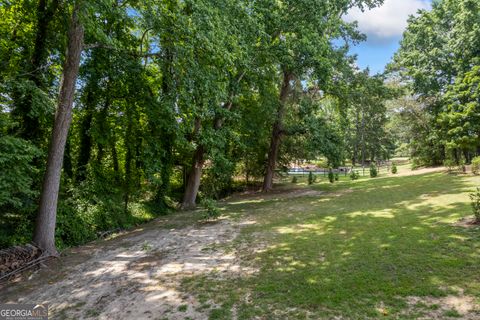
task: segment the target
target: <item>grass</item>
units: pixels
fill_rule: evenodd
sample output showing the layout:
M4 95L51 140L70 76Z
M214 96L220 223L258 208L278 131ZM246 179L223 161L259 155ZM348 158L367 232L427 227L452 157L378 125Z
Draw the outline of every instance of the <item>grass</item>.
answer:
M480 182L477 177L434 173L411 176L393 176L380 173L380 178L349 181L348 177L341 177L340 182L333 184L322 182L310 187L326 193L322 195L296 198L233 201L226 205L224 213L232 216L253 219L256 223L245 227L231 249L237 250L243 266L258 269L255 274L232 277L220 277L216 274L190 278L184 282L185 290L196 295L201 302L213 301L218 307L210 315L210 319L231 319L236 315L240 319L330 319L337 317L344 319L416 319L437 311L443 320L460 316L454 308L436 311L437 304L416 303L413 307L407 303L409 297L440 298L449 295L463 295L478 299L480 295L480 229L454 225L460 218L472 215L468 195ZM300 179L296 187L306 188L306 179ZM407 166L399 166L399 173L407 171Z

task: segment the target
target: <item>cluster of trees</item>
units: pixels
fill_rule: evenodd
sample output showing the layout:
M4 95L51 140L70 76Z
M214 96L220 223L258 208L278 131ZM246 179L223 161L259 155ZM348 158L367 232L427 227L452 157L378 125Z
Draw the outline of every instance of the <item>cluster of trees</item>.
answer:
M332 167L349 159L356 162L388 157L393 149L392 140L386 132L386 101L392 94L380 76L372 77L354 67L354 57L348 56L348 46L364 39L352 23L343 22L342 16L353 6L365 8L380 4L381 0L143 0L15 0L0 3L0 132L0 246L32 241L48 253L55 254L57 246L72 245L90 240L100 232L137 223L141 217L140 202L159 214L178 203L183 209L194 208L198 197L218 198L233 190L237 176L263 180L263 191L271 190L276 169L297 159L327 158Z
M442 0L433 3L433 9L410 19L399 50L389 68L392 75L398 79L405 91L405 95L396 101L396 112L394 130L405 145L417 165L436 165L444 163L455 163L459 165L465 162L470 162L474 155L480 153L480 2L476 0Z

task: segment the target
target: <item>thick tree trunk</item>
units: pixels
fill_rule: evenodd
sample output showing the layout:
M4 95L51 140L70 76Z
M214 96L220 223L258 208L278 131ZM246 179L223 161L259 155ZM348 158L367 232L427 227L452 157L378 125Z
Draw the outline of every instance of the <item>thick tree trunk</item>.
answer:
M186 210L194 209L196 206L196 199L198 192L200 184L204 162L204 150L203 146L199 145L195 151L192 166L188 175L186 187L181 207L181 209Z
M57 251L55 245L55 231L58 196L66 141L72 118L72 110L74 98L76 82L78 74L84 36L84 30L82 25L79 20L78 14L79 8L77 3L73 13L68 35L68 45L66 59L64 66L60 94L59 92L58 105L49 150L46 170L43 185L33 240L44 252L50 255L56 255Z
M265 192L271 191L273 187L273 181L275 169L282 137L283 133L283 118L285 111L286 104L290 90L290 81L292 80L292 76L289 72L284 72L283 78L283 82L282 87L280 92L279 105L277 111L276 118L273 127L269 151L267 161L262 191Z
M196 208L196 198L198 194L204 164L205 160L205 149L203 146L199 145L195 151L193 159L192 167L190 169L187 179L184 197L182 202L181 209L186 210L190 210ZM213 126L215 130L219 130L222 128L224 120L222 117L216 117L214 121ZM230 110L233 106L233 102L229 102L223 106L226 110ZM196 130L197 134L200 129L200 122L201 121L197 120L195 132Z

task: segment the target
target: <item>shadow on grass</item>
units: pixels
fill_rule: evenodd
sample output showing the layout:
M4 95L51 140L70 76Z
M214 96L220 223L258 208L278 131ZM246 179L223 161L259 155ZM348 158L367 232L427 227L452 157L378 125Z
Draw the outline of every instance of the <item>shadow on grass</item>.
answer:
M186 282L186 286L204 297L224 305L211 314L211 318L227 319L232 316L230 309L234 308L240 319L249 319L256 316L270 318L330 318L338 316L354 319L375 318L414 319L422 314L422 309L415 313L402 313L407 307L406 298L413 296L434 297L456 294L459 289L465 290L466 295L480 297L480 276L478 264L480 257L479 230L454 227L453 222L471 213L467 194L473 187L466 178L438 173L424 175L366 180L333 185L323 184L314 187L327 193L321 196L250 203L230 204L229 211L248 213L258 223L245 229L239 243L243 243L239 251L243 261L259 270L254 276L234 279L193 278ZM354 191L343 192L348 188ZM381 314L379 308L387 313Z

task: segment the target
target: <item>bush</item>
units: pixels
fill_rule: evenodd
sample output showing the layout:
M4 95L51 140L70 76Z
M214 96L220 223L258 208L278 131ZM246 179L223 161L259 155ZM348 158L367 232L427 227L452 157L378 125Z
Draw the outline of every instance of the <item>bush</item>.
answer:
M353 167L352 170L350 174L350 179L353 180L358 180L360 178L360 174L357 172L353 170Z
M472 172L476 175L480 173L480 156L479 156L472 159Z
M451 158L448 158L443 161L444 166L448 168L446 169L451 172L454 171L460 171L464 173L466 172L465 161L462 157L458 162L455 160Z
M335 181L339 181L339 174L337 173L335 173L335 174L334 178L335 176Z
M291 183L295 184L299 181L298 180L297 176L293 176Z
M329 169L328 177L330 182L330 183L334 183L335 181L335 176L332 169Z
M480 188L477 188L476 192L475 192L469 195L472 201L472 209L476 220L475 221L476 223L480 223Z
M457 165L455 161L455 160L448 158L450 159L445 159L443 162L444 166L447 167L448 171L454 171L456 169Z
M398 171L397 167L395 163L392 163L392 165L391 170L392 174L397 174L398 172Z
M308 184L311 185L315 182L315 178L312 172L309 172L308 180Z
M370 166L370 177L373 178L377 177L378 175L378 170L375 164L373 162Z
M202 206L205 210L203 218L203 219L209 221L218 219L221 216L220 211L216 204L216 203L213 199L205 198L200 202Z

